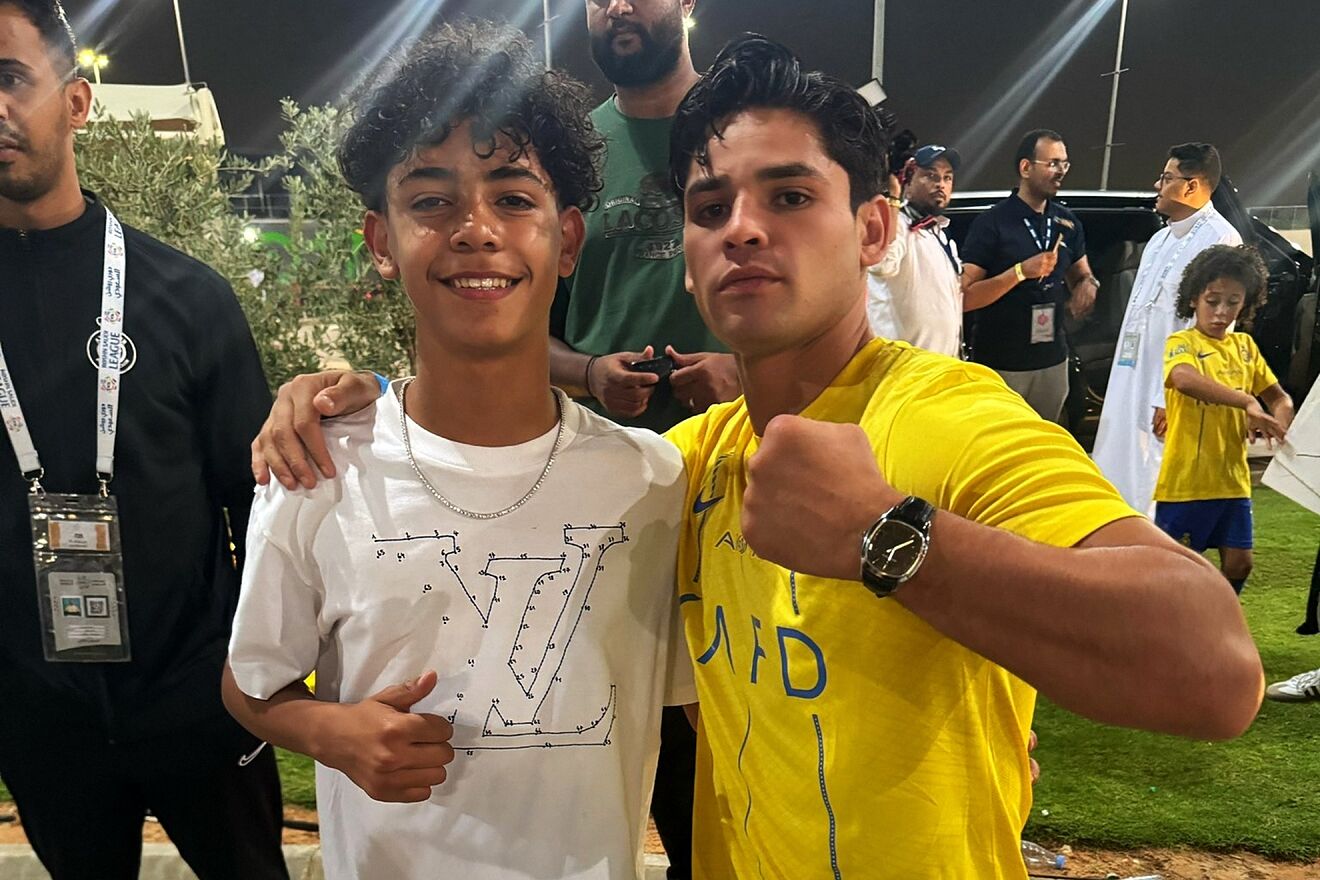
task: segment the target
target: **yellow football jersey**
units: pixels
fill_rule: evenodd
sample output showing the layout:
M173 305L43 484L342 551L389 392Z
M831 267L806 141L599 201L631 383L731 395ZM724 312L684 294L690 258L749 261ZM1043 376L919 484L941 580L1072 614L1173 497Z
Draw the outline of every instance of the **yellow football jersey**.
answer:
M1171 334L1166 344L1164 368L1166 395L1167 431L1163 458L1154 496L1157 501L1173 502L1251 497L1251 486L1246 447L1247 421L1245 410L1237 407L1205 403L1169 387L1168 376L1177 364L1187 364L1204 376L1224 386L1256 396L1278 382L1252 338L1246 333L1229 333L1220 341L1193 328Z
M897 602L878 599L859 583L801 576L761 560L747 547L739 529L747 460L757 449L757 438L741 399L680 424L668 435L683 450L688 467L690 516L679 550L680 607L695 667L701 708L693 872L704 880L850 878L985 880L1026 877L1018 842L1032 802L1026 746L1036 692L1021 680L933 629ZM1069 547L1111 521L1135 515L1065 431L1042 420L990 370L881 339L866 345L802 415L824 421L858 423L870 436L880 468L894 487L968 518L1050 544Z

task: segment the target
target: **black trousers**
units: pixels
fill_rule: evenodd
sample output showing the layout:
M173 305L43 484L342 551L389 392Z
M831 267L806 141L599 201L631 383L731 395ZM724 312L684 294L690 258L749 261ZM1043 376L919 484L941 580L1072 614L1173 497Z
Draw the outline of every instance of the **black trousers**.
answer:
M659 760L651 807L652 817L669 859L668 880L689 880L691 875L692 827L695 769L696 735L682 707L669 706L663 708Z
M201 880L289 880L281 849L282 799L273 749L268 747L243 767L238 760L256 749L258 742L227 717L216 717L169 735L121 745L75 737L58 731L35 731L0 746L0 776L14 797L22 825L32 847L53 880L136 880L139 873L142 825L148 808L158 819L188 865Z

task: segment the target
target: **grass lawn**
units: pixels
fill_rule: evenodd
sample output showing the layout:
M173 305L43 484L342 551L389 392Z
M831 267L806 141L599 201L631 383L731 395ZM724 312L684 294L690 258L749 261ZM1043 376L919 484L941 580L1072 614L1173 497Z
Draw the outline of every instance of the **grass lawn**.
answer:
M1126 847L1183 845L1201 849L1244 848L1267 855L1289 858L1320 857L1320 703L1286 704L1266 702L1255 724L1244 737L1230 743L1210 744L1099 726L1041 701L1034 724L1042 740L1036 754L1044 769L1026 837L1048 842ZM1242 601L1271 682L1320 665L1320 636L1301 638L1292 631L1301 620L1310 572L1320 534L1320 519L1266 488L1256 488L1256 567ZM312 762L301 756L282 752L278 755L286 802L310 808L315 807Z
M315 810L315 784L313 763L311 759L299 754L277 748L277 760L280 772L285 803Z

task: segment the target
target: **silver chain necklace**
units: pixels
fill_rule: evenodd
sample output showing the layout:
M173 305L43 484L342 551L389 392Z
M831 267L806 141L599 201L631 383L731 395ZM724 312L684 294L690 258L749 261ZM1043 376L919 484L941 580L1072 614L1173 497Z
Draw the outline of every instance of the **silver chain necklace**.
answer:
M435 499L449 510L468 519L479 520L492 520L514 512L527 503L543 484L556 458L562 437L564 426L563 406L558 393L554 393L558 416L556 433L550 453L543 468L535 482L525 494L511 505L494 512L482 512L470 511L453 503L438 491L421 471L412 450L406 416L406 392L414 378L410 377L401 383L399 394L401 432L408 460L417 477Z

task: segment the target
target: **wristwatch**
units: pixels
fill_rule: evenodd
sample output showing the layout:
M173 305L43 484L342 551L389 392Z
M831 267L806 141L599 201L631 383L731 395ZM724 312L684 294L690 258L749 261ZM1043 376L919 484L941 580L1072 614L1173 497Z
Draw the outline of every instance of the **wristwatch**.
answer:
M875 595L882 598L889 596L902 584L915 575L927 554L935 508L924 500L914 496L910 496L884 514L864 532L861 542L861 581Z

